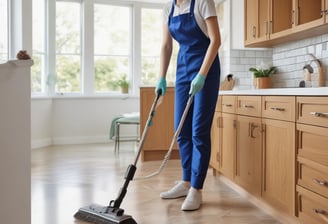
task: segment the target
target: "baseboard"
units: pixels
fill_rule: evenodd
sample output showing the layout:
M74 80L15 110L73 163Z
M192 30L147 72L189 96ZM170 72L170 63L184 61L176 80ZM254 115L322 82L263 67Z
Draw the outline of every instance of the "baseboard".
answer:
M52 139L51 138L47 138L45 139L32 139L31 142L31 149L36 149L44 147L50 146L54 143L52 143Z
M52 143L53 141L53 145L62 145L79 144L83 144L102 143L106 143L111 142L114 140L110 140L109 137L109 136L80 136L75 137L63 137L53 138Z
M84 136L80 137L76 137L64 138L58 137L60 138L56 138L50 139L52 138L40 139L32 139L31 142L31 149L36 149L45 147L53 145L62 145L81 144L85 144L102 143L106 143L113 142L113 140L110 140L108 136Z

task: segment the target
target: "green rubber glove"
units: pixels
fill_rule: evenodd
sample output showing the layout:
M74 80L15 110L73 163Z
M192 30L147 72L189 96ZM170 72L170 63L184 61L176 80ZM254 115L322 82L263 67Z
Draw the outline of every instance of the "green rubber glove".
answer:
M205 82L206 76L201 74L197 74L197 76L192 80L189 93L192 97L193 96L203 88Z
M159 90L161 91L160 93L163 97L165 95L167 86L166 79L164 77L160 77L160 79L159 79L155 89L155 92L156 94L159 93Z

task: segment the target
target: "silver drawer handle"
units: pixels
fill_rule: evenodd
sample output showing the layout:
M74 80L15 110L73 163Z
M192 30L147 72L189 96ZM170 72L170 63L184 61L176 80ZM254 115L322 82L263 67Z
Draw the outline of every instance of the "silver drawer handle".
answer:
M279 111L285 111L285 108L273 107L269 108L272 110Z
M250 105L242 105L242 107L247 108L254 108L254 106Z
M326 181L315 179L313 179L314 182L322 186L327 186L328 184Z
M316 117L328 117L328 113L314 112L310 112L310 114L315 116Z

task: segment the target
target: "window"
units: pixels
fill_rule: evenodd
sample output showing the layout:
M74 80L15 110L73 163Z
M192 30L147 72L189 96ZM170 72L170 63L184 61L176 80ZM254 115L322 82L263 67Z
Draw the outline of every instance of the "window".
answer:
M131 78L130 73L130 59L131 55L130 38L130 32L131 28L130 21L131 21L130 14L130 7L109 5L105 4L94 4L94 54L95 92L110 92L117 91L118 87L116 84L119 79L123 77Z
M45 22L46 24L45 7L45 0L33 0L33 39L33 58L34 64L31 69L31 87L32 93L45 93L45 66L46 54L45 33L46 27Z
M34 64L31 71L32 78L31 82L33 94L57 94L64 95L73 93L81 95L88 94L115 94L121 92L117 81L125 76L130 83L130 93L137 93L139 85L153 85L157 83L159 68L159 58L161 41L162 11L162 4L115 1L96 0L92 1L76 0L58 0L54 1L44 0L32 0L33 6L33 56ZM175 68L174 63L171 63L168 76L168 82L174 82L175 76L174 72ZM175 62L175 49L171 62ZM8 0L0 0L2 4ZM0 18L4 15L1 11Z
M8 59L8 1L6 0L0 0L0 61L7 61Z
M81 92L81 3L77 2L61 1L57 1L56 4L56 84L55 91L58 93L77 93Z
M142 76L141 80L142 84L147 85L153 85L157 83L158 78L159 74L160 61L160 50L162 38L162 32L161 32L163 24L162 9L142 8L141 29L141 37L142 41L141 45L142 71ZM167 75L167 80L168 84L173 84L175 80L175 73L177 49L175 42L174 47L170 65Z

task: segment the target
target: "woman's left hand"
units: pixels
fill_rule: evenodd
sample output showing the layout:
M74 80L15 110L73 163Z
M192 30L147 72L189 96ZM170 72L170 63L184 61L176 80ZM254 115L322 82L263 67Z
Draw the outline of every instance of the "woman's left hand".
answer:
M190 89L189 93L192 97L193 96L203 88L205 82L206 76L201 74L197 74L197 76L192 80Z

